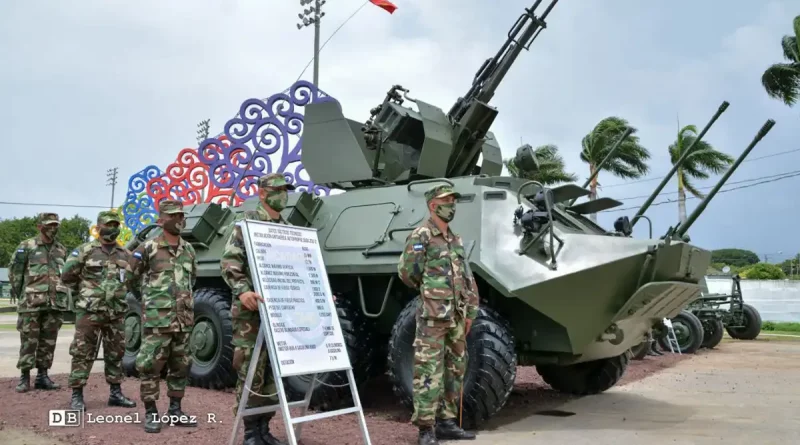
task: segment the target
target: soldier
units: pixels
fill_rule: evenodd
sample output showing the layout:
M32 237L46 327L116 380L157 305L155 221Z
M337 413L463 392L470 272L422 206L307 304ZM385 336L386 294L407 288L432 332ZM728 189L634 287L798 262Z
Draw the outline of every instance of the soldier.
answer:
M12 293L18 301L18 316L17 329L20 333L21 347L17 367L22 372L16 392L27 392L30 388L30 371L35 363L38 373L34 385L36 389L55 390L61 388L47 376L47 371L52 365L58 332L63 322L63 311L67 310L67 289L59 280L67 249L56 240L60 224L58 215L54 213L40 213L37 218L38 236L22 241L12 256L9 269L9 279Z
M136 403L122 394L120 385L123 379L123 372L121 363L125 348L124 317L127 309L125 277L130 252L116 243L120 230L120 218L114 211L103 211L96 217L100 239L83 244L74 250L67 259L62 275L62 283L72 289L76 317L74 338L70 348L72 359L69 385L73 390L70 407L74 409L84 409L83 388L86 384L96 355L99 338L104 338L103 351L106 381L110 386L108 406L135 407Z
M182 203L174 200L160 201L158 224L164 229L161 234L142 243L131 255L127 270L126 279L127 286L136 298L142 301L142 343L136 359L136 368L140 374L140 396L145 406L145 432L158 433L162 429L156 404L160 394L159 388L162 369L168 365L166 380L170 402L167 413L170 417L170 425L193 427L197 425L195 416L186 415L181 409L181 401L184 395L191 360L189 341L194 322L193 305L193 291L197 270L196 252L191 245L179 236L185 225L185 217Z
M234 416L238 413L238 407L260 327L260 318L257 304L265 300L254 291L241 229L234 225L226 244L221 261L221 267L223 278L231 289L233 298L231 313L233 321L233 341L234 349L233 367L238 371L238 379L236 387L236 403L233 407ZM259 178L259 204L255 210L247 211L240 215L233 223L246 219L288 224L281 216L280 212L285 208L288 198L288 191L295 187L287 182L281 173L270 173ZM260 352L258 364L251 385L247 408L273 405L278 403L276 387L269 363L268 350ZM244 445L285 445L270 433L269 424L275 412L258 415L248 416L242 419L245 426Z
M413 389L414 393L414 412L411 420L419 427L419 445L436 445L439 439L474 439L475 435L460 428L455 420L459 413L459 401L466 365L466 336L478 314L479 295L474 278L467 268L464 247L460 236L452 232L449 225L455 215L455 201L460 195L447 185L439 185L431 188L424 193L431 218L411 232L398 265L398 275L406 285L418 291L421 300L416 313L415 357Z

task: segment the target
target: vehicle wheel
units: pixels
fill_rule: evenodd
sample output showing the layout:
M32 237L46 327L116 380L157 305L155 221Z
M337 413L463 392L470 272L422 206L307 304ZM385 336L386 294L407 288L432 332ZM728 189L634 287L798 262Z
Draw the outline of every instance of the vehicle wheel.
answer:
M127 377L138 377L138 372L135 366L135 362L137 354L141 345L142 332L141 315L142 311L141 304L130 292L126 296L126 300L128 307L124 320L125 336L125 351L122 360L122 367Z
M614 386L622 377L630 361L627 352L617 356L564 366L552 365L537 365L536 368L543 380L555 390L569 394L582 396L596 394L603 392Z
M637 360L643 360L647 355L649 351L650 344L650 340L647 340L631 348L632 359Z
M500 411L507 401L513 387L516 376L517 357L514 349L515 341L510 326L492 309L482 306L467 338L467 369L464 377L463 423L464 428L474 429ZM420 300L416 297L404 308L393 327L389 344L388 364L389 376L394 392L408 408L413 410L413 386L414 342L416 334L416 310Z
M710 319L703 322L704 338L703 337L702 347L711 349L717 346L721 341L723 337L724 327L722 321L717 319Z
M704 333L702 323L699 318L690 312L683 310L676 316L671 319L681 354L691 354L696 352L700 347L703 341ZM659 344L664 351L670 351L669 337L665 336L658 340Z
M365 317L358 306L344 296L338 296L335 304L340 325L356 383L358 388L373 375L372 369L376 361L374 356L377 350L374 338L374 331L371 321ZM352 393L348 385L347 375L345 371L337 371L317 375L317 380L310 404L311 408L326 411L339 408L344 408L353 406ZM289 376L283 379L290 400L303 400L312 380L312 375Z
M743 304L743 327L727 327L726 329L728 333L732 338L742 340L754 340L760 334L762 322L760 314L754 307L748 304Z
M237 376L232 366L233 353L232 336L233 332L231 310L231 295L229 290L218 288L199 288L194 293L194 322L189 341L189 348L192 358L192 364L189 371L189 385L209 389L222 389L235 385Z

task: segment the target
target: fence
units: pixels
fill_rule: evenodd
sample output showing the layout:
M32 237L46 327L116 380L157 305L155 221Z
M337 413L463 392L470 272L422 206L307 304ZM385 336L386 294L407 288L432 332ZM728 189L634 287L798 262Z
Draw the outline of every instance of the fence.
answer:
M759 312L763 321L784 322L800 322L800 281L778 280L751 280L741 279L741 291L745 302L755 307ZM706 284L710 293L729 293L731 289L731 278L706 276Z

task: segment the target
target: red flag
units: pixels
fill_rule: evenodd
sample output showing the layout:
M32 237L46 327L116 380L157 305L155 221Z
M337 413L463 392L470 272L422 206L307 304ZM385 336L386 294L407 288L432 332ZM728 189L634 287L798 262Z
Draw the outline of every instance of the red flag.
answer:
M397 6L387 0L369 0L369 2L385 10L391 14L397 9Z

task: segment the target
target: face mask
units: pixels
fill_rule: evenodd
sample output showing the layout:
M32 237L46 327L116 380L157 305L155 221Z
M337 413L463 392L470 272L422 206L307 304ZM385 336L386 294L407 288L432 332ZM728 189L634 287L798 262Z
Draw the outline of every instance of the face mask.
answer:
M266 195L265 203L271 208L279 212L285 208L288 201L288 192L284 190L278 191L268 191Z
M441 218L445 222L451 222L455 215L455 203L450 203L448 204L440 204L435 208L435 214Z
M174 220L170 220L163 223L163 227L166 232L172 235L179 235L185 226L185 220L179 222Z
M99 234L101 239L104 243L114 243L120 232L119 227L104 227L99 230Z
M42 229L42 234L46 237L51 240L54 240L59 230L59 226L44 226Z

